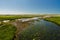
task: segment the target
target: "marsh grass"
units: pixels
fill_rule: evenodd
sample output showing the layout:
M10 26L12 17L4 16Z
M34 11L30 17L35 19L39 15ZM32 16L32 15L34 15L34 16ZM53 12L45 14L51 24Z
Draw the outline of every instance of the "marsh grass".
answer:
M60 17L50 17L52 18L47 18L44 20L50 21L54 23L55 23L60 26Z
M15 33L16 29L13 25L9 24L4 24L0 25L0 40L13 40Z

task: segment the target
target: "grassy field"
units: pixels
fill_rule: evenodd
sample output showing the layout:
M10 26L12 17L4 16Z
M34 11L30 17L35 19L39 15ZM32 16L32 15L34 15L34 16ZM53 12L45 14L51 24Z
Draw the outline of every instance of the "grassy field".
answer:
M0 15L0 21L3 20L11 20L23 18L30 18L35 17L39 17L41 15Z
M23 18L31 18L33 16L27 16L29 17L25 16L14 15L1 15L0 17L0 21L3 20L11 20Z
M13 25L7 24L4 24L0 25L0 40L13 40L15 33L16 29Z
M60 25L60 17L52 17L50 18L45 18L45 20L53 22L59 25Z

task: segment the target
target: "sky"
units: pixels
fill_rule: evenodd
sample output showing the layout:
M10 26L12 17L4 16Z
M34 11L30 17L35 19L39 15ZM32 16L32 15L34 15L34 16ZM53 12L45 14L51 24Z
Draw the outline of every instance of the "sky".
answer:
M0 0L0 14L60 14L60 0Z

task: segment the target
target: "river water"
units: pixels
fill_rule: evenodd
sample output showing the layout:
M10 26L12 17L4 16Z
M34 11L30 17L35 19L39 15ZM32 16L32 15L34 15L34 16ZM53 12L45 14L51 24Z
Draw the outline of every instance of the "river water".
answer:
M30 26L20 33L19 37L20 39L18 40L60 40L60 26L57 25L51 22L46 21L42 20L38 21L36 21L31 24Z

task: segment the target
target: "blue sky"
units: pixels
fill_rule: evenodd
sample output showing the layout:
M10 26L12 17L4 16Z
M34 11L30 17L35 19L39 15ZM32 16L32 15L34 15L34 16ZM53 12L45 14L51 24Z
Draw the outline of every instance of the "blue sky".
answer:
M60 0L0 0L0 14L26 14L24 13L29 14L29 13L32 14L36 14L34 13L39 14L60 14Z

